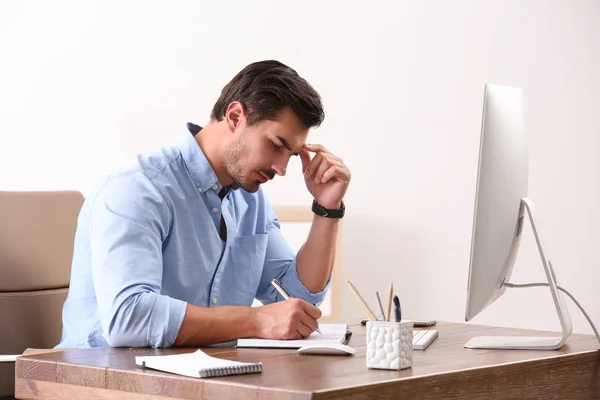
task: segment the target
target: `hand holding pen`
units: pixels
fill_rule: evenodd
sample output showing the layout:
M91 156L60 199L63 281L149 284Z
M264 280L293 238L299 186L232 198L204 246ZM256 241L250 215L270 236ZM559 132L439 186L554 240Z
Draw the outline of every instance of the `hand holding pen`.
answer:
M274 279L270 282L286 301L287 300L293 299L293 298L281 284L277 279ZM322 333L318 327L318 325L315 330L320 334L322 334Z
M299 298L290 298L289 300L283 301L279 301L259 307L250 307L249 317L247 321L247 330L249 337L266 339L285 340L292 340L304 338L310 336L318 327L318 320L322 314L319 308Z

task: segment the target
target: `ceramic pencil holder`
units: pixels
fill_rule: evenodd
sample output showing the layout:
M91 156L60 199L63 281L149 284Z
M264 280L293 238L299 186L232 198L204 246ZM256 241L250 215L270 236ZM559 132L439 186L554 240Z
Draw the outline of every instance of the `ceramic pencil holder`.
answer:
M394 322L388 321L367 321L366 326L366 364L367 368L378 369L385 369L398 370L412 367L413 349L412 341L413 339L413 321Z

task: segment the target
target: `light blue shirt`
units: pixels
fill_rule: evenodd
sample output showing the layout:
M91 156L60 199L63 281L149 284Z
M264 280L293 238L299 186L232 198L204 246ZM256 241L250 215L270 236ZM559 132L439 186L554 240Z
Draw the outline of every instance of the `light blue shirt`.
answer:
M86 199L79 216L75 240L69 293L63 309L63 332L59 348L113 346L140 347L168 347L174 343L184 318L186 302L204 307L227 305L250 306L255 298L265 304L283 300L269 282L276 277L293 297L298 297L317 305L321 303L330 284L321 292L312 293L300 282L296 269L296 255L282 235L279 222L262 190L250 194L242 189L230 190L221 202L218 194L222 188L213 169L193 136L187 132L186 137L179 145L140 155L133 166L110 176ZM226 243L219 236L221 212L227 227Z

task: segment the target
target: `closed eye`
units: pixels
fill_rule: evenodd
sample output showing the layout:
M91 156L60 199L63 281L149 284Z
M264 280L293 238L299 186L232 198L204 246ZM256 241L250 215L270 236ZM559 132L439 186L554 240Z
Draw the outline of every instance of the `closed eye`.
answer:
M274 141L270 140L269 140L271 147L277 151L278 151L283 148L282 147L282 146L275 143ZM287 144L284 140L280 138L280 141L281 139L283 143L283 147L291 151L291 150ZM296 152L295 152L291 154L294 156L298 156L300 154Z

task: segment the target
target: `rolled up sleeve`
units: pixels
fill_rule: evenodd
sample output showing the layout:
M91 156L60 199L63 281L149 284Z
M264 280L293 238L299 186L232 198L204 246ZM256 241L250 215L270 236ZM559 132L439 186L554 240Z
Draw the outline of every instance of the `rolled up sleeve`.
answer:
M265 263L257 297L264 304L268 304L274 302L283 300L282 296L278 293L270 283L274 277L282 284L292 297L300 298L314 305L319 306L323 301L331 283L331 277L322 291L313 293L307 289L298 276L296 263L297 255L292 249L280 229L280 222L273 214L269 224L267 226L266 232L268 236L268 241L265 259Z
M169 208L162 194L145 175L138 173L128 173L111 178L100 191L92 207L89 224L93 283L98 305L99 316L105 339L110 346L121 347L168 347L174 343L184 318L186 307L186 302L161 294L163 270L162 247L171 219Z

